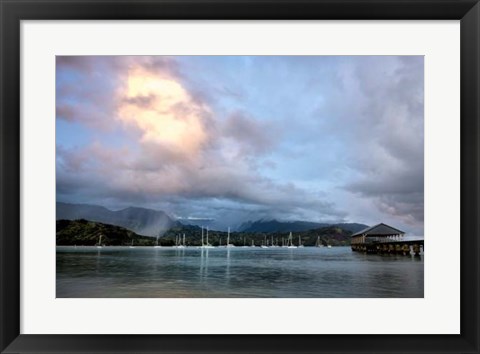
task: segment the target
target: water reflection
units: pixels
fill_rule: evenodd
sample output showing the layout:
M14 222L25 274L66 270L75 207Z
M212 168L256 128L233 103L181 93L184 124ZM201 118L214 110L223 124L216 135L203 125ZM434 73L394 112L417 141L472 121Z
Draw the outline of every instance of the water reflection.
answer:
M200 275L202 279L203 279L208 277L208 257L209 249L207 248L201 248L201 254L200 271Z
M228 247L226 253L226 267L225 276L224 278L226 286L229 286L231 274L230 276L230 256L231 248Z
M169 248L137 247L133 249L118 247L99 248L79 247L57 247L57 297L64 297L423 297L423 257L392 255L369 255L353 252L347 247L330 249L308 247L296 249L274 248L269 249L255 248L185 248L181 249Z

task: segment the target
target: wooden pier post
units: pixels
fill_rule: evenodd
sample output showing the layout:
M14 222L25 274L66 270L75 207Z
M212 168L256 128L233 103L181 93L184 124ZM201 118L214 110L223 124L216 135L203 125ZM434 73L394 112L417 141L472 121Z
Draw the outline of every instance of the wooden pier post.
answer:
M416 243L412 245L414 246L412 247L413 249L414 256L420 256L420 245Z
M402 251L402 246L399 244L395 244L395 252L396 254L400 254L404 251Z

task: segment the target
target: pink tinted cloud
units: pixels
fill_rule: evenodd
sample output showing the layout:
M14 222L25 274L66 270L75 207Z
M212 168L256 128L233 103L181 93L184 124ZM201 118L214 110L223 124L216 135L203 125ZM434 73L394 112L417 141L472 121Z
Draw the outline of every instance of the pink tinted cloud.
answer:
M165 200L169 198L234 200L249 205L266 206L273 210L300 208L317 210L321 213L335 217L342 215L333 205L292 184L277 183L262 176L262 172L256 161L263 155L267 155L274 147L279 134L274 124L254 118L240 112L232 112L226 116L220 116L198 95L184 84L173 59L147 57L96 57L83 60L69 60L57 62L57 70L70 70L77 81L60 83L57 89L57 118L77 122L97 133L97 137L103 137L102 131L120 129L125 133L125 148L112 147L98 139L94 143L69 150L58 147L57 189L66 195L81 192L83 198L94 200L108 198L133 204Z

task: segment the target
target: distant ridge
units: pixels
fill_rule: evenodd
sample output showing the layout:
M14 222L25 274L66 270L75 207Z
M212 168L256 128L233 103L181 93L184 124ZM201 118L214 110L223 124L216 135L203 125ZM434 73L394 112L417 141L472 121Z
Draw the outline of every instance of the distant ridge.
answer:
M130 207L116 211L111 210L99 205L83 204L76 204L56 202L56 220L76 220L83 219L123 227L133 231L138 234L154 237L161 236L167 231L173 228L185 227L190 223L182 219L181 221L175 220L163 211L137 207ZM299 232L329 227L339 227L347 231L354 233L359 231L368 227L368 225L356 223L321 223L305 221L279 221L275 219L260 219L262 220L249 221L242 224L235 230L239 232L255 233L292 232ZM201 224L208 226L210 220L202 220ZM191 221L190 226L194 226L195 222Z
M328 227L339 227L354 233L368 227L367 225L356 223L338 223L334 224L330 223L320 223L304 221L289 221L267 220L261 219L263 220L251 221L244 223L239 227L238 231L245 232L261 232L265 233L278 232L295 232L304 231Z
M180 224L171 218L164 212L145 208L130 207L117 211L113 211L101 206L85 204L73 204L58 202L56 204L56 220L73 220L84 219L123 227L133 231L137 234L155 237L162 234L167 230Z

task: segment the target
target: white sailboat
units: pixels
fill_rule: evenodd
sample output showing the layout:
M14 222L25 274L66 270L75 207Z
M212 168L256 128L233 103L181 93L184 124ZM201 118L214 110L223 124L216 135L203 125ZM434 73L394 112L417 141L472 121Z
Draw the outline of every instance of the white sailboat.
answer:
M183 244L182 244L180 236L178 238L178 246L177 244L176 248L186 248L185 239L185 234L183 234Z
M288 241L287 246L288 244L287 248L297 248L297 246L294 246L293 241L293 239L292 232L290 232Z
M320 240L320 236L318 236L317 239L316 243L316 247L323 247L323 245Z
M264 239L264 241L262 243L261 248L268 248L267 243L267 238L265 234Z
M279 247L278 244L278 238L276 243L274 243L274 241L273 236L271 236L271 246L269 247L275 247L273 248Z
M252 238L251 246L249 247L256 247L254 243L254 241Z
M156 239L156 243L154 247L155 248L159 248L163 247L159 245L159 237L158 235Z
M226 246L227 248L234 247L236 246L234 244L230 244L230 227L228 227L227 243Z
M304 246L301 241L301 237L299 235L299 242L297 243L299 243L298 247L300 248L301 246L303 249Z
M132 238L131 246L130 244L129 248L134 248L136 247L132 244L134 244L134 240Z
M97 244L96 248L103 248L101 241L102 243L102 235L100 235L98 245Z
M202 230L202 244L201 248L214 248L214 246L210 245L208 241L208 234L209 230L207 226L206 231L206 244L203 243L203 227Z

